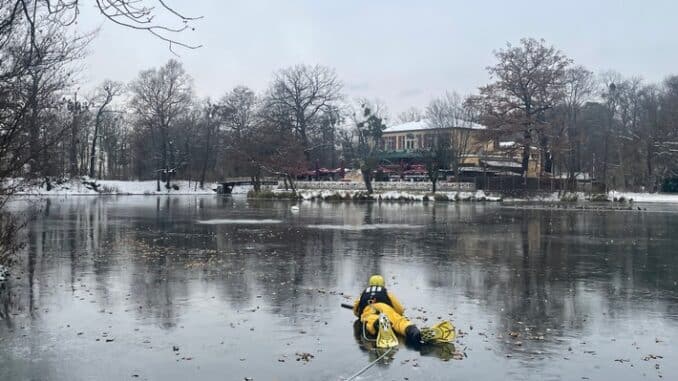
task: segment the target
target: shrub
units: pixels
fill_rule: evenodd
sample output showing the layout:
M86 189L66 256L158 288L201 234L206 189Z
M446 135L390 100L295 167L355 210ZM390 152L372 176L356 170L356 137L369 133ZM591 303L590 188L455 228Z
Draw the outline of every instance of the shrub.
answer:
M575 193L573 193L567 192L563 194L560 199L561 202L577 202L578 200L578 195Z
M301 196L293 192L274 192L271 190L263 190L259 192L255 192L254 190L249 190L246 197L253 199L283 200L296 200L301 198Z
M441 194L438 193L434 194L434 200L437 201L449 201L449 197L445 194Z
M119 189L117 187L108 185L101 185L98 190L99 193L106 194L115 194L120 193Z
M610 201L607 195L607 194L602 193L600 194L591 194L589 198L590 201L595 202L608 202Z

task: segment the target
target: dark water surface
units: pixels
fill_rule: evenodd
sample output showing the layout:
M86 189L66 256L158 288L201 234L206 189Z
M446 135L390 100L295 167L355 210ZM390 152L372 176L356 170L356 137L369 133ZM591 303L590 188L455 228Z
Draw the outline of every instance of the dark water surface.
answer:
M338 380L355 372L378 355L354 337L351 312L339 306L360 290L371 273L384 273L390 288L408 308L408 316L421 326L449 317L462 332L455 345L458 352L467 354L462 360L451 360L445 351L417 351L404 347L357 379L370 380L610 380L678 380L678 207L662 205L649 206L647 211L568 211L495 204L332 204L302 203L298 212L291 211L289 203L212 197L129 197L46 199L38 215L25 230L29 242L0 298L0 380L245 380ZM314 355L298 361L298 353Z

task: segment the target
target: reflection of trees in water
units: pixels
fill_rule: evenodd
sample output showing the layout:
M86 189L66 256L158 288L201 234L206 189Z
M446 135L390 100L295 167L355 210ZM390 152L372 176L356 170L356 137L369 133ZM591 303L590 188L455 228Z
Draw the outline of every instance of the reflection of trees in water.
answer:
M641 310L649 292L668 311L676 294L675 279L671 272L678 270L678 260L673 255L667 255L667 242L658 242L658 238L678 233L675 225L671 225L669 215L647 215L631 213L578 213L543 210L504 213L483 216L475 228L464 232L459 238L445 240L446 248L439 246L431 252L437 252L436 259L425 263L430 283L437 287L455 286L467 297L484 301L500 317L499 334L530 327L534 336L548 328L558 333L585 328L587 316L593 313ZM585 288L602 290L604 305L591 304L591 292ZM437 227L431 225L429 234L436 234ZM414 242L416 252L425 244Z
M260 300L272 308L272 312L293 318L299 316L300 312L316 311L323 302L316 289L329 288L336 284L335 249L338 245L335 235L330 232L311 231L294 226L277 225L273 227L249 229L231 225L225 225L217 229L217 252L222 253L227 273L221 280L225 286L223 290L230 302L239 308L247 304L255 291L261 296Z
M584 329L591 308L613 311L642 308L643 303L658 301L652 308L663 308L673 317L677 307L666 301L676 296L678 257L669 254L678 232L674 214L569 212L542 210L511 210L483 204L395 204L383 203L347 204L319 204L297 216L290 214L288 203L239 204L228 198L202 199L157 197L150 205L145 198L138 208L103 198L79 198L67 202L51 201L28 229L29 245L18 266L25 266L26 276L10 284L13 290L0 300L0 314L10 326L12 311L29 311L37 315L45 302L39 298L47 290L66 283L75 292L82 291L81 283L94 293L98 306L129 304L141 318L154 318L161 327L175 326L184 307L176 301L193 297L190 285L198 282L217 286L217 296L235 311L258 303L270 307L273 313L292 318L329 313L327 296L316 289L335 290L342 279L356 279L361 287L371 273L381 273L387 261L412 262L434 289L454 288L467 298L481 300L500 318L500 331L516 330L519 321L539 332L549 328L556 331ZM283 218L287 223L274 225L200 225L192 222L202 218L221 218L225 215ZM340 230L306 229L307 224L411 224L412 229ZM116 300L112 292L118 282L129 282L129 301ZM594 288L603 296L603 305L592 306L586 289Z
M117 256L108 254L115 249L114 243L120 239L118 228L114 225L108 224L106 207L102 198L80 198L67 202L57 199L47 198L36 216L25 229L27 244L14 270L21 269L25 271L25 276L16 277L11 281L10 303L18 311L26 311L31 322L40 317L41 310L51 304L49 300L55 289L65 286L73 292L91 292L97 295L97 302L106 306L108 298L109 281L110 261ZM90 282L90 274L96 278Z

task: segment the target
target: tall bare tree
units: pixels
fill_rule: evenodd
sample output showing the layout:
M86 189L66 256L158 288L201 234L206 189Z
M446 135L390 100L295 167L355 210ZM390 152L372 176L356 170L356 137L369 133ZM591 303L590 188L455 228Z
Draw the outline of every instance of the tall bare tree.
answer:
M525 175L527 174L531 146L535 145L540 148L544 168L548 171L551 164L550 141L551 136L550 125L545 115L562 100L565 81L565 72L572 61L562 53L542 40L527 38L521 39L519 47L507 44L506 48L495 52L498 62L487 69L494 82L480 88L480 96L471 99L479 108L482 114L482 120L495 138L518 138L522 151L522 168Z
M423 119L426 115L426 113L415 107L411 107L406 110L399 113L396 119L397 122L400 123L417 122Z
M296 65L276 72L272 83L264 99L265 107L263 116L270 122L277 124L281 128L286 128L291 130L297 135L305 150L308 159L314 147L313 137L319 133L323 122L330 118L337 120L336 116L339 112L339 103L343 97L342 92L343 86L333 69L323 66Z
M575 190L576 181L575 172L581 170L581 160L580 155L582 147L583 131L580 125L580 118L581 110L584 104L591 99L596 89L596 85L593 73L582 66L576 66L567 69L565 73L563 107L564 115L563 132L565 136L566 153L565 166L568 172L568 182L570 190Z
M245 175L251 178L255 191L260 192L261 168L250 155L253 143L258 133L257 128L261 123L260 113L261 101L250 88L243 86L237 86L221 98L220 103L228 112L223 116L223 124L226 136L226 150L225 155L232 169L236 175Z
M100 140L101 125L103 121L103 115L108 111L107 107L113 102L114 98L122 93L123 85L120 83L109 80L105 80L96 91L94 98L90 103L96 106L96 111L93 134L90 154L89 177L94 178L95 176L96 164L96 156L97 140ZM99 177L102 175L99 172Z
M175 143L173 129L180 120L190 109L193 99L192 80L178 61L170 59L164 66L158 69L151 69L140 72L139 76L130 86L133 96L130 102L130 106L134 112L140 127L149 129L154 138L157 164L155 168L165 174L166 186L169 190L171 176L176 170L176 162L172 156Z

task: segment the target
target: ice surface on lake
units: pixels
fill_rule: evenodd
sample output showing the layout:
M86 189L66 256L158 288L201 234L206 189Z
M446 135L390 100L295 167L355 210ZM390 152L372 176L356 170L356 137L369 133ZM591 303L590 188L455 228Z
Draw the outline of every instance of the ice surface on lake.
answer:
M399 224L376 224L354 225L342 225L320 224L315 225L308 225L307 227L311 229L330 230L336 230L359 231L367 230L390 229L417 229L423 227L419 225Z
M209 220L200 220L196 222L202 224L214 225L225 224L249 224L247 225L256 224L277 224L282 222L281 220L269 219L213 219Z

